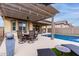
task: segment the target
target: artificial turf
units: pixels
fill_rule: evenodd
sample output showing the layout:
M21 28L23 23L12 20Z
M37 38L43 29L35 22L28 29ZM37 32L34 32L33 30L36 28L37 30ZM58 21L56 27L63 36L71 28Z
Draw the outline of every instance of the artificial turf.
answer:
M62 53L55 48L52 48L52 49L56 54L58 56L62 56ZM70 53L64 53L64 56L76 56L76 54L75 53L71 51Z

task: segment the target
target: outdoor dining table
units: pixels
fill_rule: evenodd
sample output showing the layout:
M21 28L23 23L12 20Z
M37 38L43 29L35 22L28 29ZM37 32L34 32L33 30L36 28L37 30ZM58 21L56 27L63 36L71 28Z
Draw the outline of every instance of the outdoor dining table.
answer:
M29 33L21 33L24 35L29 35Z
M72 51L70 49L64 46L58 45L57 44L56 49L62 52L62 55L64 55L64 53L70 53Z
M22 33L26 40L30 40L27 38L29 37L29 33Z

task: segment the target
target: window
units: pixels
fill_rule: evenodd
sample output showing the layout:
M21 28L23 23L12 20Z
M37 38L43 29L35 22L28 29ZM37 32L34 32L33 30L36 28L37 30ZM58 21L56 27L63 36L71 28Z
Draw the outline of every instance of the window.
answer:
M12 21L12 31L16 31L16 21Z

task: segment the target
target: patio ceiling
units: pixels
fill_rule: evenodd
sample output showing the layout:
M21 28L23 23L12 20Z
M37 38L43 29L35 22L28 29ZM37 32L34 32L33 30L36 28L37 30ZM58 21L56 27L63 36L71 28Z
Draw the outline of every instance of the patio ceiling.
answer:
M52 7L48 5L40 4L35 4L21 3L0 3L0 15L2 16L6 16L19 19L22 19L34 21L39 21L50 17L56 15L54 14L58 13L58 11Z
M48 25L51 25L52 21L52 19L50 18L46 18L48 19L44 19L36 22Z

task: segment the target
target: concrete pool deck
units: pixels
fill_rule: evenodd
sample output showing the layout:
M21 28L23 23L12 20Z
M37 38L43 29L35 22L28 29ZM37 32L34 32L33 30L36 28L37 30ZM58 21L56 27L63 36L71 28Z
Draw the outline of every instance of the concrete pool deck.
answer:
M33 43L27 43L27 42L23 44L19 44L18 41L17 37L15 37L15 54L13 55L18 56L37 56L37 49L49 48L53 48L57 45L64 44L73 44L79 46L79 43L69 41L61 40L54 38L54 40L51 40L51 38L44 36L43 37L40 33L38 36L38 40ZM0 48L0 56L6 56L6 52L5 43L5 38Z

